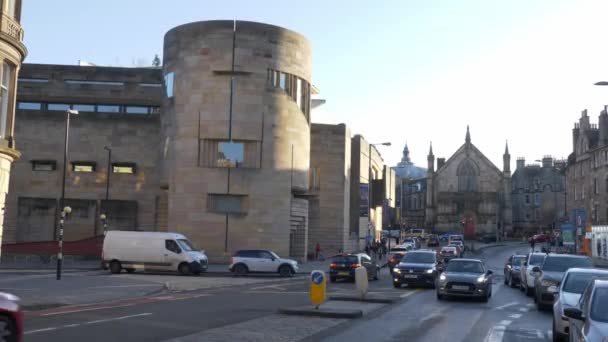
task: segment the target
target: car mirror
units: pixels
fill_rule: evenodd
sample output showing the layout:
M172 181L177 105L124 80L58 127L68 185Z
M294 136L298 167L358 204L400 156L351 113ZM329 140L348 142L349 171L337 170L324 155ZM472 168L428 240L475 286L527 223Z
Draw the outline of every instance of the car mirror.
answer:
M534 266L532 270L534 273L540 273L541 271L540 267L536 266Z
M277 259L275 257L271 257L271 260L274 261Z
M584 319L582 312L580 309L573 307L569 307L564 309L564 314L565 316L573 319L582 320Z
M491 270L489 270L485 273L488 275L492 275L493 273L493 271Z

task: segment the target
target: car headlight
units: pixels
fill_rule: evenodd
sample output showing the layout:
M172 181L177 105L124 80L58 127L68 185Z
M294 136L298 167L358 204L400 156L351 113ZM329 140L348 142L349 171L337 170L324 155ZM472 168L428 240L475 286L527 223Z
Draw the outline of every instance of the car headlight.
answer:
M400 273L400 269L398 268L394 268L393 271L395 273Z
M545 287L556 286L557 284L557 282L552 280L542 280L541 282L541 286Z
M488 278L485 277L485 275L482 275L478 277L477 280L478 283L482 283L486 282Z
M432 274L434 271L434 269L429 269L427 270L426 271L427 274Z
M438 278L443 281L444 281L448 278L443 274L440 274L442 275Z

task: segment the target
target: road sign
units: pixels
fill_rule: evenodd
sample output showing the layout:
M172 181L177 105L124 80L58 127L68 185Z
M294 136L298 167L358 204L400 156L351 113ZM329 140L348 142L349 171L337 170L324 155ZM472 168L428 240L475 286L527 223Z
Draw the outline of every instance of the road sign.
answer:
M324 272L319 270L315 270L310 273L310 278L309 297L312 305L316 306L318 308L319 305L323 304L326 299L326 277Z

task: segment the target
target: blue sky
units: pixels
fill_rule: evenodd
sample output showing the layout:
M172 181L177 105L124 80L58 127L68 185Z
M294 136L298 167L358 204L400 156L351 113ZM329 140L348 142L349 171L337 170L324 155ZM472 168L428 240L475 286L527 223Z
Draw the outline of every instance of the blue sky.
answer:
M360 133L373 142L391 141L393 146L379 148L388 164L396 164L407 139L415 163L425 165L430 140L437 157L448 157L463 143L467 124L471 126L472 142L501 168L505 141L509 140L513 169L516 157L523 156L529 162L547 155L566 157L571 151L571 128L583 109L588 108L593 122L608 99L608 87L593 87L594 82L608 79L608 46L605 42L608 31L605 16L608 11L608 2L564 0L512 1L463 0L428 1L390 0L375 2L354 0L348 1L222 1L183 0L171 2L157 0L101 1L61 0L25 0L21 22L26 30L25 41L30 53L25 62L39 63L76 64L80 59L101 65L132 65L143 62L150 64L154 54L162 55L163 34L172 27L192 21L216 19L232 19L260 21L292 29L308 37L313 47L313 83L319 87L327 103L313 114L313 122L346 123L354 133Z

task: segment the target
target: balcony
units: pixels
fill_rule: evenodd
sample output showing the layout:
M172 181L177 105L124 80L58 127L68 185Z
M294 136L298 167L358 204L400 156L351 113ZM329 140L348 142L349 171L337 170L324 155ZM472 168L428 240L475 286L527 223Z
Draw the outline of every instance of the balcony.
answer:
M20 42L23 40L24 31L21 27L19 23L9 16L5 14L2 14L1 28L1 32L5 33L14 38Z

